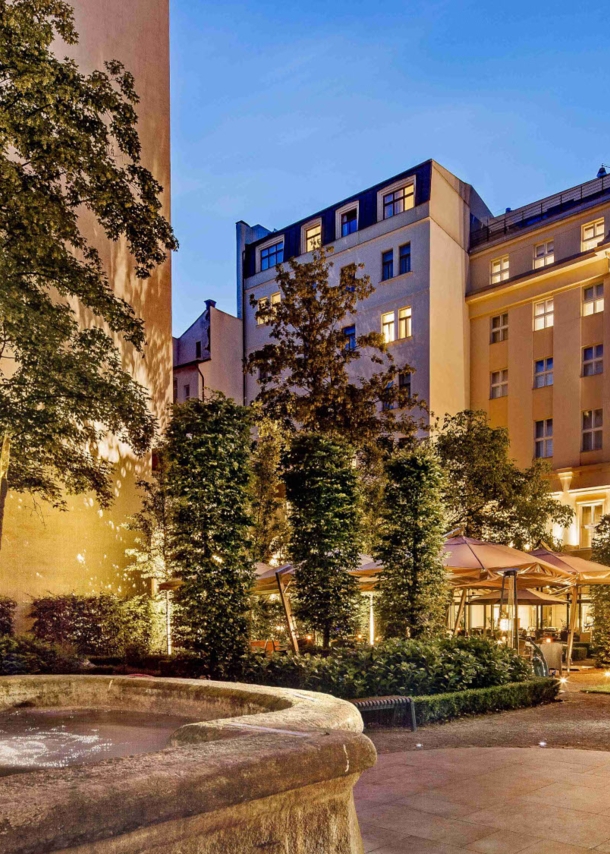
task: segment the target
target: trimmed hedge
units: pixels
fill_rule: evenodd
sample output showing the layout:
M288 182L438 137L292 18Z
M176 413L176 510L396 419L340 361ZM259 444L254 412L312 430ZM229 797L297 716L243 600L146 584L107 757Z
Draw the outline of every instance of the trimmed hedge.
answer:
M4 597L0 597L0 636L12 636L14 633L14 613L17 606L17 603L11 599Z
M414 698L416 718L418 726L444 722L464 715L478 715L527 707L553 702L557 696L559 689L559 681L552 678L537 678L521 682L476 689L468 689L462 691Z
M81 659L72 652L44 642L25 636L13 637L6 635L0 638L0 675L41 674L66 674L79 672L82 665Z
M241 680L265 685L319 691L345 699L391 695L423 696L525 681L533 676L531 665L508 647L483 638L457 638L437 641L393 640L384 642L376 646L353 649L333 649L328 656L280 654L269 656L263 654L253 655L245 662Z
M32 603L30 614L34 619L32 631L36 638L47 643L71 646L81 655L124 656L149 653L154 644L155 628L155 614L153 601L148 596L138 596L126 599L120 599L114 596L103 594L95 596L70 595L39 598Z

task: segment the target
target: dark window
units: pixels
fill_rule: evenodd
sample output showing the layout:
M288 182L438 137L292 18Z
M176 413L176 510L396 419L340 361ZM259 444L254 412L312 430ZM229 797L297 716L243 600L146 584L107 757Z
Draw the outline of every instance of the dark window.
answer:
M356 334L356 330L355 325L350 325L352 326L344 327L343 332L345 336L346 340L345 347L346 350L355 350L357 346Z
M583 376L590 376L602 373L603 371L603 344L583 348Z
M535 457L536 459L553 457L553 419L547 419L535 422Z
M393 269L393 249L382 253L382 281L392 278L394 274Z
M341 237L346 236L357 231L358 227L357 214L357 209L353 209L346 212L341 215Z
M399 388L406 390L409 396L411 396L411 373L403 371L399 375Z
M411 250L410 243L400 246L399 253L399 275L407 273L411 271Z
M603 445L603 409L591 410L583 411L582 416L582 451L601 450Z
M187 384L184 387L184 396L185 400L191 399L190 398L190 386L191 385Z
M263 271L274 267L283 262L284 246L283 240L266 248L262 249L260 254L261 260L261 271Z
M197 359L201 359L202 355L202 348L201 341L197 341L196 344L196 357Z
M176 403L178 398L178 381L174 378L173 385L173 402Z
M394 401L383 399L382 402L382 411L391 411L394 407ZM386 387L386 391L390 392L393 387L393 381L389 381Z

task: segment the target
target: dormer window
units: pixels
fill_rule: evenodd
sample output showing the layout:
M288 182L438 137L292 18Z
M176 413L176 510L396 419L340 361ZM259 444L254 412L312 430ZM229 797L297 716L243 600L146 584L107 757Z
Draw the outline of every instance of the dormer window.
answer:
M302 249L304 253L313 252L321 246L322 238L322 233L321 222L319 221L306 225L303 229L303 244Z
M410 183L383 195L383 219L387 219L401 213L414 207L414 183Z
M263 271L273 268L284 261L284 241L282 240L270 245L266 246L260 250L260 270Z
M358 230L358 213L356 208L353 208L341 214L341 236L344 237Z

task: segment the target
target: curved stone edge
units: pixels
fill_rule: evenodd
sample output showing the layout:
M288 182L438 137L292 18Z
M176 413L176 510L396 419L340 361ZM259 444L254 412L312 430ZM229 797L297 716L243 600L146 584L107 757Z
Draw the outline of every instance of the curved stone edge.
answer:
M344 780L349 789L363 770L374 765L376 758L375 748L365 735L347 732L292 736L284 733L173 748L157 753L106 761L93 766L75 766L57 771L34 772L0 780L0 850L5 854L48 854L55 851L64 851L171 822L206 814L330 781Z

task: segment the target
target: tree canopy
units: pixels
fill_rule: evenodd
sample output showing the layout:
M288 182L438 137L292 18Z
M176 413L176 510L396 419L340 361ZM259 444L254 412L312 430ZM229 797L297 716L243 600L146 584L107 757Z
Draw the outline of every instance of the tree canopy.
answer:
M520 469L509 455L510 447L508 432L505 428L491 426L484 411L465 411L452 416L446 416L436 436L436 446L445 475L444 501L449 529L461 527L467 536L513 545L518 548L534 545L549 539L548 527L553 524L563 527L569 526L574 512L553 497L550 486L551 468L543 460L535 460L527 469Z
M56 56L58 39L71 46L78 41L71 6L62 0L0 0L0 439L10 439L9 485L12 490L28 491L63 507L63 492L92 490L103 505L111 502L111 465L97 453L99 439L111 432L139 454L148 448L155 428L146 393L124 369L115 338L121 337L139 352L146 338L143 323L128 303L113 292L99 254L80 229L83 216L93 220L110 241L125 240L139 278L145 279L177 244L169 224L161 214L160 185L142 164L136 109L138 101L133 76L117 61L106 62L105 69L83 74L73 60Z
M415 404L410 392L410 384L400 381L401 374L406 378L413 370L406 364L397 366L379 331L359 335L346 333L347 328L355 323L358 302L365 300L375 290L367 275L359 276L356 263L341 268L338 285L330 281L332 265L327 250L319 249L308 262L300 263L293 259L277 268L277 282L281 295L281 302L259 305L256 318L268 325L271 342L249 355L246 367L249 372L258 376L261 387L258 398L266 415L292 428L340 436L357 446L383 435L398 433L412 435L415 426L408 410ZM358 370L358 362L365 350L376 369L372 373ZM251 304L256 307L256 300L252 295Z

